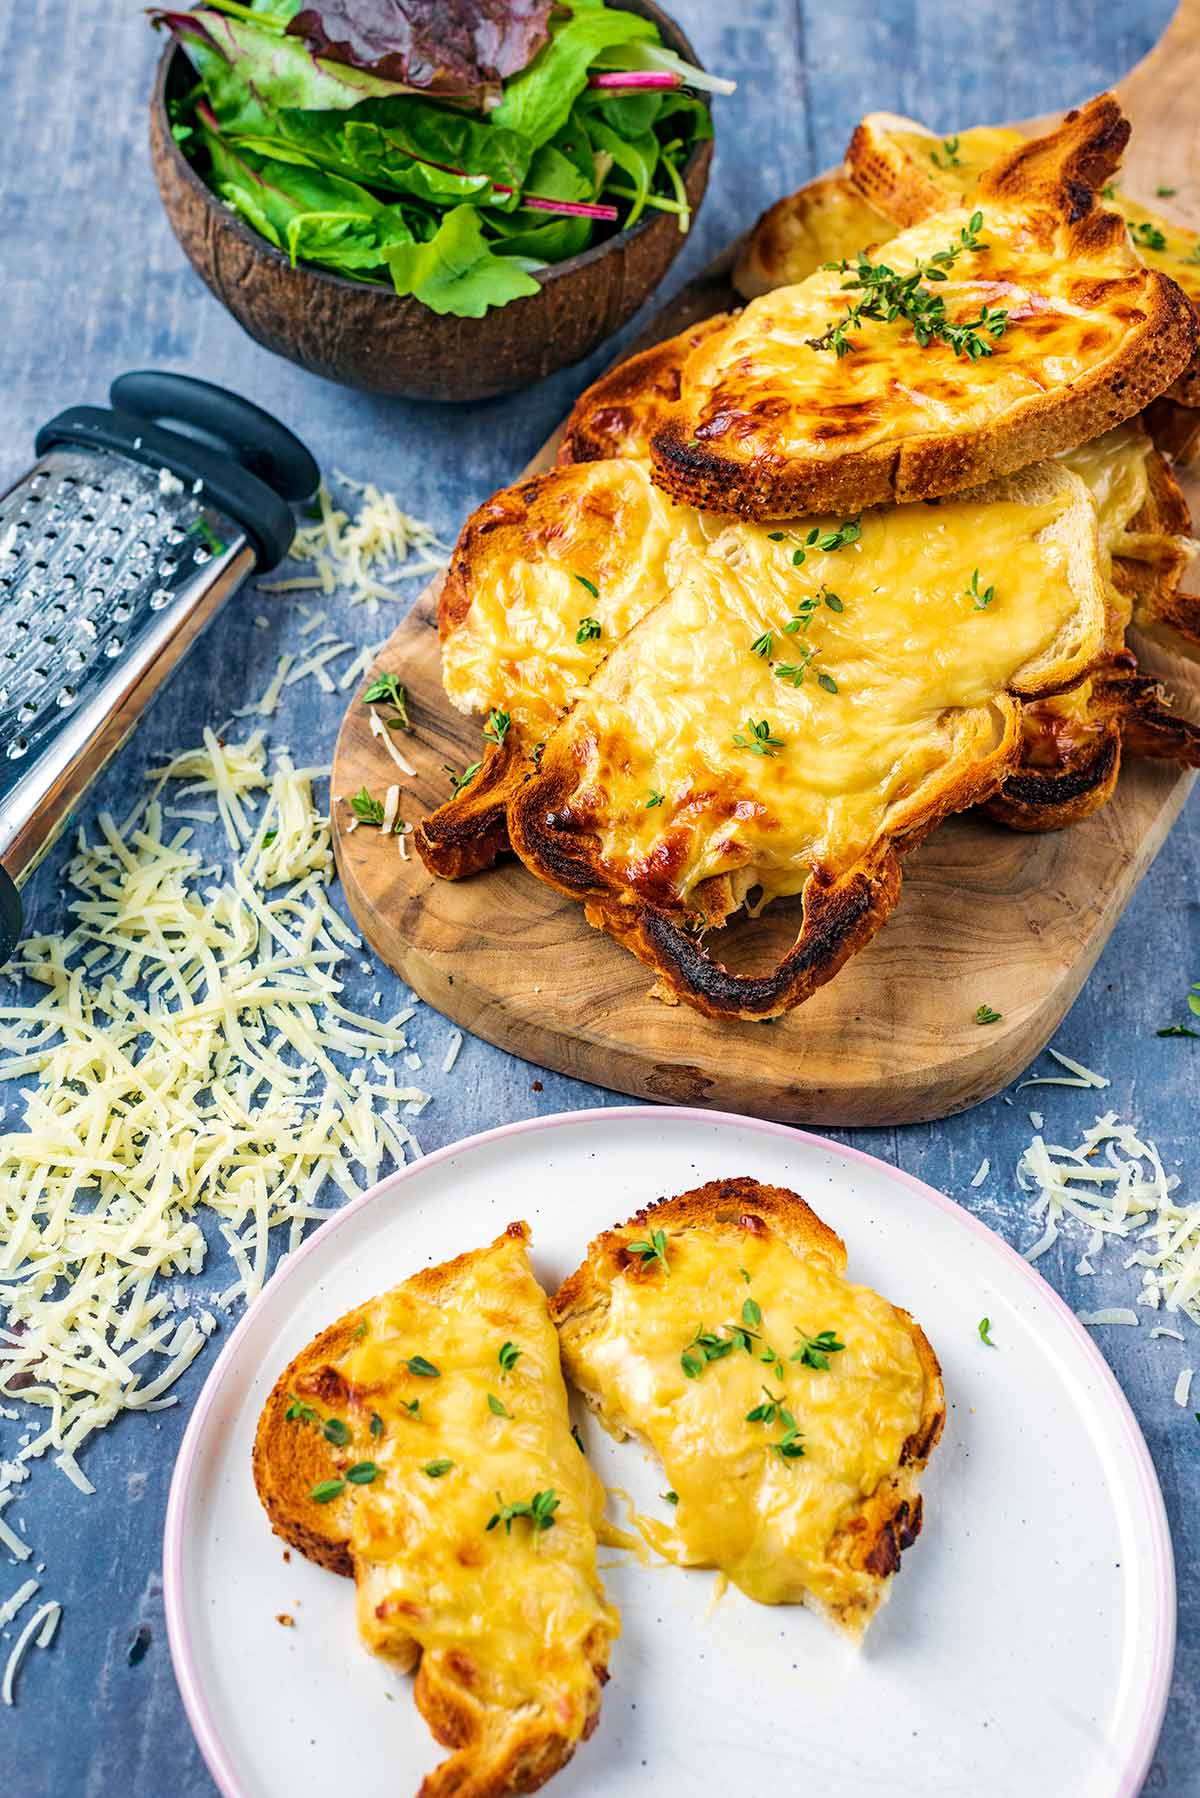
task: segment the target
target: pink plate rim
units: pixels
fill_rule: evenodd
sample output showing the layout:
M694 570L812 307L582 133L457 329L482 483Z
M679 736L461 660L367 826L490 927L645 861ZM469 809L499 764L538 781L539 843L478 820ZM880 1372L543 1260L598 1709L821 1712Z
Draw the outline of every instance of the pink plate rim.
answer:
M625 1105L588 1108L515 1121L464 1137L394 1171L327 1220L290 1257L268 1285L277 1292L279 1282L291 1280L310 1254L348 1219L425 1168L514 1135L606 1120L616 1124L642 1118L709 1124L727 1124L769 1135L806 1141L852 1163L871 1165L961 1222L1012 1263L1071 1328L1116 1406L1153 1524L1152 1555L1158 1610L1150 1693L1128 1765L1122 1770L1113 1798L1137 1798L1147 1774L1162 1726L1173 1672L1176 1626L1176 1589L1173 1551L1162 1493L1145 1438L1121 1386L1095 1342L1060 1295L1006 1240L937 1189L878 1157L823 1136L782 1123L722 1111L683 1106ZM164 1526L164 1602L171 1658L184 1708L201 1752L222 1798L247 1798L219 1735L199 1679L183 1605L183 1539L191 1485L207 1419L229 1363L269 1292L266 1286L236 1326L209 1373L188 1424L174 1467Z

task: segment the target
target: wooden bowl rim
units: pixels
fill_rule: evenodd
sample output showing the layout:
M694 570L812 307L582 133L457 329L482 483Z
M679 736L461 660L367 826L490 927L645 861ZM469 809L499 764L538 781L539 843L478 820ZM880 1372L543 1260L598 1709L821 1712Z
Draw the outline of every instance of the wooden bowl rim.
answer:
M159 138L174 169L220 221L222 229L230 231L253 252L323 285L362 296L384 297L398 303L415 298L411 295L400 295L380 282L359 282L303 261L296 262L249 225L213 191L198 174L171 133L166 104L166 90L174 58L185 54L181 46L172 38L164 47L157 66L151 104L160 129ZM622 250L655 224L673 223L672 215L649 210L638 223L564 261L531 272L541 288L572 275L620 247ZM698 67L702 67L683 29L652 0L622 0L627 9L650 17L676 39L671 48ZM712 137L697 141L681 174L686 184L699 162L712 156ZM711 117L711 98L703 93L702 98ZM686 234L680 234L680 248L686 241ZM693 220L699 208L699 199L693 209Z

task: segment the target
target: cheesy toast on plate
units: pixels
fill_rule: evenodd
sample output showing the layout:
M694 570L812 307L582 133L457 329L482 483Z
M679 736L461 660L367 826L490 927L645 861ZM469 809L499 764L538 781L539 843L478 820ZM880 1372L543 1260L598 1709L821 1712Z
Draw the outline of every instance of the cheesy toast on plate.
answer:
M889 240L886 264L864 258L754 299L730 326L696 347L684 365L680 399L651 443L657 481L678 499L763 520L934 497L966 488L1096 436L1158 397L1190 362L1198 335L1194 309L1172 279L1141 264L1130 245L1123 219L1094 197L1117 166L1129 129L1115 100L1102 95L1045 138L1025 143L983 173L970 203L953 203Z
M675 1499L673 1526L658 1526L652 1540L679 1564L717 1568L750 1597L764 1603L805 1603L857 1639L867 1628L923 1521L919 1481L942 1429L946 1409L938 1361L926 1337L908 1313L845 1277L846 1247L796 1193L745 1178L719 1180L650 1207L591 1242L584 1264L564 1282L551 1303L568 1372L614 1437L637 1436L657 1455Z
M596 1570L596 1533L604 1492L572 1437L556 1336L527 1254L528 1227L515 1223L491 1245L422 1271L391 1291L357 1308L319 1335L281 1374L261 1415L254 1448L255 1485L276 1533L309 1558L356 1581L358 1626L365 1644L403 1671L418 1668L413 1697L437 1740L454 1752L421 1786L421 1798L492 1798L535 1791L595 1728L617 1614L604 1596Z

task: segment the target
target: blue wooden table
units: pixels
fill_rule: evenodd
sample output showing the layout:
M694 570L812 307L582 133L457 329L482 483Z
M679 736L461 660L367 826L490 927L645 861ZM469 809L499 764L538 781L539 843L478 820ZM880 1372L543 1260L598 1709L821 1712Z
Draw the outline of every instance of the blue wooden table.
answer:
M466 512L525 463L582 385L613 352L509 400L458 411L387 402L339 390L271 357L244 337L191 273L163 218L147 162L145 107L157 46L139 8L106 0L39 0L0 9L0 418L0 487L27 465L37 424L69 402L102 400L112 374L153 363L222 380L279 413L305 436L322 463L380 483L451 538ZM1037 114L1096 91L1128 69L1161 32L1171 1L1017 0L985 12L949 0L673 0L705 63L739 80L737 96L717 104L718 150L710 196L671 282L682 282L773 199L836 159L856 118L870 106L915 114L937 128ZM213 1791L176 1695L163 1624L159 1546L170 1471L189 1407L216 1350L212 1347L178 1387L183 1403L157 1418L127 1416L86 1450L91 1499L39 1462L18 1505L48 1593L65 1604L57 1643L27 1664L15 1710L0 1712L0 1777L8 1798L99 1798L113 1792L198 1798ZM1185 988L1200 975L1200 806L1186 811L1055 1041L1113 1081L1103 1096L1047 1087L1037 1096L1052 1136L1071 1141L1104 1104L1139 1122L1199 1197L1200 1043L1154 1034L1182 1014ZM1180 1644L1172 1702L1148 1790L1178 1798L1200 1791L1200 1424L1171 1401L1177 1368L1195 1359L1196 1331L1185 1346L1149 1337L1149 1328L1097 1332L1148 1436L1171 1516L1180 1586ZM246 595L232 604L106 774L87 807L126 811L148 768L260 691L297 626L294 607ZM1025 1107L996 1100L933 1126L851 1133L851 1140L946 1190L1016 1243L1032 1239L1011 1171L1029 1133ZM610 1097L467 1040L452 1079L437 1074L449 1026L425 1011L411 1027L435 1098L416 1128L427 1149L504 1120L612 1101ZM315 758L331 751L342 702L302 682L280 714L275 735ZM1073 1305L1130 1304L1134 1279L1111 1254L1092 1281L1075 1279L1076 1244L1059 1245L1039 1265ZM41 869L29 898L37 928L66 919L60 856ZM383 988L385 1013L398 988L392 975L348 961L350 1003ZM360 644L380 639L393 622L338 607L337 628ZM0 1460L24 1426L0 1418ZM22 1577L0 1559L0 1602ZM968 1182L985 1154L994 1171L977 1190Z

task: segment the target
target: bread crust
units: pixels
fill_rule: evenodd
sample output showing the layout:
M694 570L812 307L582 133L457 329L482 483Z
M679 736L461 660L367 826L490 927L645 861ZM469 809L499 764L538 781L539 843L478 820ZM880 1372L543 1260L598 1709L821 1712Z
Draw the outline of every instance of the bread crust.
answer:
M372 1438L337 1363L351 1350L375 1303L370 1301L355 1308L319 1334L280 1374L261 1413L252 1456L255 1486L275 1534L312 1561L343 1577L364 1578L367 1570L356 1568L351 1536L354 1499L349 1488L326 1504L317 1504L310 1495L317 1482L338 1477L348 1463L371 1456ZM602 1686L607 1677L610 1634L598 1625L586 1636L581 1649L592 1674L582 1735L567 1734L546 1706L530 1703L517 1710L500 1709L475 1697L468 1667L456 1673L453 1654L423 1654L415 1638L393 1631L388 1640L388 1661L402 1673L417 1668L413 1697L436 1741L454 1752L421 1783L419 1798L510 1798L537 1790L572 1757L578 1741L591 1735L598 1719ZM451 1301L462 1278L489 1257L527 1252L528 1224L514 1223L490 1245L420 1271L404 1283L407 1290L434 1301ZM350 1442L340 1447L329 1442L321 1431L286 1419L294 1397L337 1413L350 1424Z
M580 1345L604 1326L615 1280L638 1270L625 1250L627 1242L662 1227L671 1238L692 1232L728 1241L735 1257L748 1234L772 1233L800 1259L821 1258L836 1275L845 1274L846 1246L797 1193L744 1176L711 1181L673 1198L662 1199L592 1240L585 1261L565 1280L551 1300L551 1315L558 1326L564 1359L573 1379L606 1422L601 1393L591 1390L579 1360ZM941 1435L945 1420L945 1398L938 1358L923 1331L907 1311L893 1304L891 1310L908 1332L924 1378L924 1393L920 1421L903 1444L896 1469L862 1500L828 1547L831 1559L870 1576L882 1597L888 1580L899 1568L902 1551L914 1543L924 1522L919 1480ZM830 1613L833 1621L853 1635L859 1635L869 1618L848 1609L847 1614Z
M853 513L865 507L939 496L983 483L1101 434L1159 397L1186 367L1197 345L1197 322L1191 305L1173 281L1153 270L1137 269L1131 254L1130 290L1121 305L1135 308L1140 320L1126 331L1117 348L1064 386L1022 399L997 417L973 427L910 434L808 455L773 450L770 433L752 420L735 440L729 430L706 440L696 436L706 423L697 381L714 362L711 343L693 353L683 371L681 400L651 442L656 479L672 496L700 507L768 521L814 512ZM1084 269L1090 257L1113 254L1126 229L1118 215L1095 209L1092 191L1113 172L1129 130L1113 97L1101 95L1046 138L1022 145L983 176L979 195L1027 206L1032 226L1053 232L1058 260Z
M559 466L623 456L645 457L650 436L679 398L682 367L691 351L726 328L733 315L718 313L614 365L585 390L568 416L556 460Z

